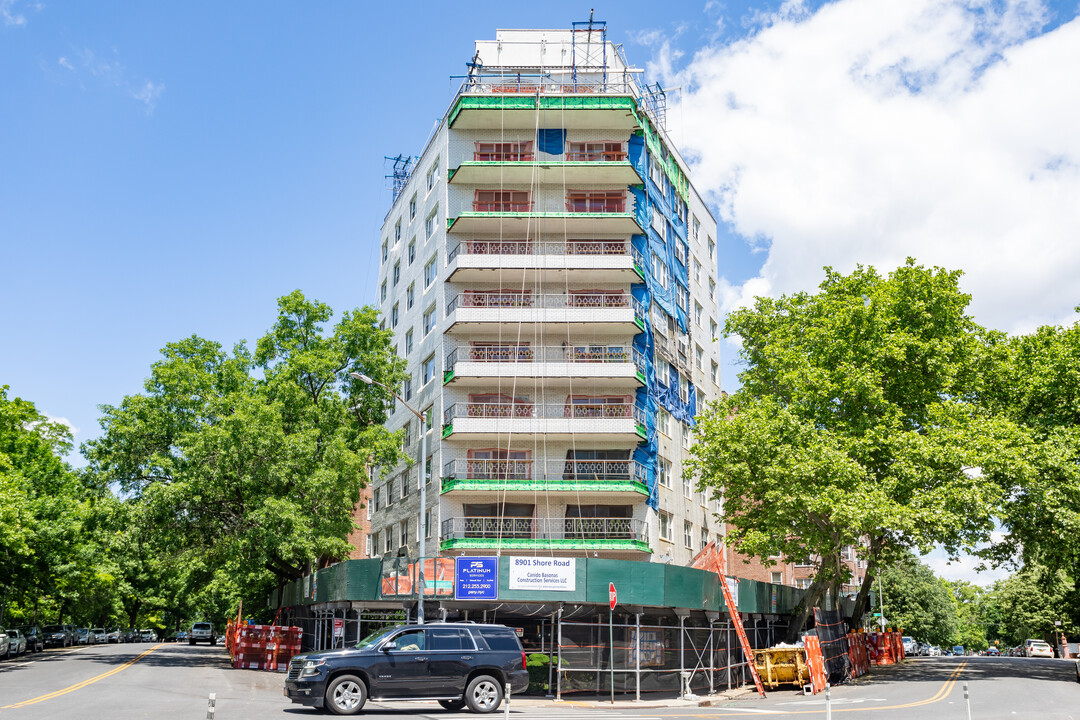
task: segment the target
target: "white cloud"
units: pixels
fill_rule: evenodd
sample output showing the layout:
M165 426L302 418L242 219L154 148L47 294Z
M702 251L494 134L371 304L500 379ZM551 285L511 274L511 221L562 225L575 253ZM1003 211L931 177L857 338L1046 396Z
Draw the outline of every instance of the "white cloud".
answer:
M20 5L25 5L31 9L39 12L44 7L40 2L22 3L18 0L0 0L0 18L5 26L12 27L23 27L28 23L25 15L19 8Z
M61 56L58 60L58 64L62 67L66 68L66 69L74 71L75 69L71 62L65 57Z
M44 413L49 422L56 423L66 426L70 431L73 437L79 433L79 429L66 417L60 417L49 415L48 413Z
M165 85L160 83L154 83L151 81L147 81L140 87L130 91L131 96L144 104L144 108L147 113L152 113L158 99L165 90Z
M788 0L776 14L752 18L750 35L732 43L706 47L677 69L678 55L650 36L656 54L649 68L670 86L685 87L668 117L694 169L693 180L737 233L758 243L765 260L759 276L741 285L722 284L724 310L748 303L756 293L774 295L817 287L825 264L847 273L859 262L887 272L911 256L924 264L964 270L963 288L973 295L972 310L982 324L1013 332L1027 331L1039 324L1071 321L1080 297L1080 244L1074 240L1080 221L1080 148L1080 87L1073 76L1080 63L1080 19L1042 33L1046 10L1037 0L910 0L883 3L870 0L836 0L811 13L800 0Z

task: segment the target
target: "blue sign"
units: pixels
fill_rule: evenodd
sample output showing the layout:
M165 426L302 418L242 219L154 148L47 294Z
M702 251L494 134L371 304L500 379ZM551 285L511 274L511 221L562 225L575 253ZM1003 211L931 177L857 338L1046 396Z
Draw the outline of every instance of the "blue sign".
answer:
M498 600L498 558L490 556L477 557L459 556L455 559L455 571L454 594L455 600Z

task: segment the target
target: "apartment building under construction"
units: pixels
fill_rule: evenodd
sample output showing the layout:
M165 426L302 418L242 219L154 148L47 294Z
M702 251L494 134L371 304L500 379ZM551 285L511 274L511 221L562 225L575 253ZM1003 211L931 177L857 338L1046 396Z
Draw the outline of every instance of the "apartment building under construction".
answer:
M403 157L397 162L393 201L382 225L377 305L411 374L398 393L428 419L425 424L398 402L387 425L406 429L405 448L415 463L373 472L366 551L367 555L503 555L606 558L687 564L694 553L721 534L717 500L698 491L681 470L693 437L695 412L720 394L715 222L690 181L689 170L666 132L664 91L646 83L607 36L605 24L591 21L563 30L498 30L494 40L477 41L459 89L419 158ZM426 507L420 508L420 483L425 483ZM424 518L426 545L417 547ZM426 457L421 457L421 433L426 432Z

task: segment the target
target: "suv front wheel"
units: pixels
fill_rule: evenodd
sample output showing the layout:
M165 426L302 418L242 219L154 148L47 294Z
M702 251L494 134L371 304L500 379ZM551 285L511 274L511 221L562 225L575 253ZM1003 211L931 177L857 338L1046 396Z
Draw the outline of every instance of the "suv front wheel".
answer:
M473 679L469 684L465 693L465 701L473 712L482 714L492 712L498 708L503 698L503 691L498 681L491 676L481 675Z
M343 675L334 679L329 685L325 693L325 706L332 714L341 715L353 715L359 713L366 701L367 691L364 682L359 678L353 675Z

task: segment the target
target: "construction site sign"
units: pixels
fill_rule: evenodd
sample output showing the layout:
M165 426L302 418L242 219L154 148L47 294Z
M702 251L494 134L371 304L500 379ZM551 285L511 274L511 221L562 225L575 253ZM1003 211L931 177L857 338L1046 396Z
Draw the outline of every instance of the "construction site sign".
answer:
M509 566L508 587L512 590L553 591L576 591L576 558L511 557Z

